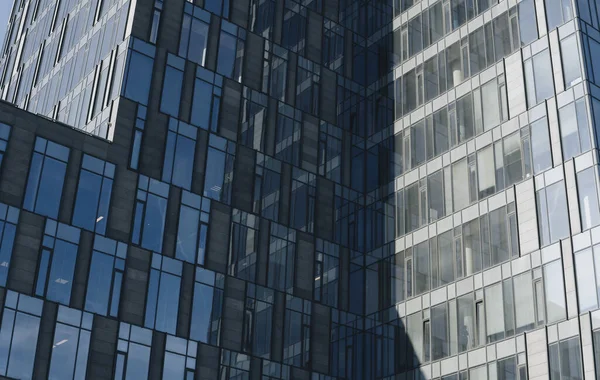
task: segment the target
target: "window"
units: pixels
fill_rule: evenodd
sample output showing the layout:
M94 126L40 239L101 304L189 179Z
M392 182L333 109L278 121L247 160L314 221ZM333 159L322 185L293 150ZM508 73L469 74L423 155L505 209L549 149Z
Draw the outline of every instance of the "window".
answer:
M204 343L208 343L214 345L218 344L221 320L221 314L223 303L223 298L224 276L196 266L196 274L194 286L193 302L190 331L190 338Z
M435 361L448 356L450 351L449 329L453 329L454 326L449 326L448 311L446 302L431 308L431 359Z
M514 292L514 301L516 316L515 320L516 334L533 329L536 323L535 318L534 302L533 304L534 297L532 280L530 271L513 278ZM504 312L510 313L512 310ZM505 288L505 292L509 290ZM510 289L511 295L512 293L512 289Z
M223 349L222 348L219 369L219 379L223 379L232 380L240 378L246 379L250 378L250 367L251 357L247 355Z
M197 346L198 346L197 342L188 340L170 335L167 335L166 340L165 353L163 371L163 379L193 379L196 365Z
M27 210L52 218L57 218L58 214L69 155L69 148L60 145L40 137L36 138L34 151L30 167L23 207Z
M549 345L549 352L550 380L583 380L583 373L580 342L579 337L574 337L572 338L555 343Z
M33 374L35 356L43 304L43 300L30 297L11 291L7 291L0 330L0 374L13 378L24 379L31 379Z
M532 42L538 39L537 20L535 11L535 7L534 0L525 0L517 4L518 9L519 25L521 44L522 46L527 45Z
M298 229L302 231L312 233L314 226L314 222L316 195L316 176L313 174L294 167L292 170L292 185L291 194L290 221L291 227Z
M257 356L266 358L270 357L271 347L272 326L273 324L274 294L273 290L249 283L246 290L246 299L244 311L244 317L242 343L242 349L246 352L251 352Z
M550 142L547 118L545 117L536 121L531 124L531 143L533 167L534 174L536 175L552 167L552 156L550 148Z
M148 100L150 92L150 88L153 71L155 47L137 39L133 39L133 48L129 50L129 57L126 69L126 76L124 82L124 87L123 96L143 105L148 105Z
M253 282L255 281L259 231L258 232L259 223L259 219L255 216L236 209L234 208L232 218L232 228L230 238L229 263L228 273L238 278Z
M573 17L573 11L571 3L571 0L545 0L544 5L546 12L548 30L550 31L560 25L569 20Z
M288 56L288 52L277 45L273 45L273 49L271 57L270 78L270 83L269 92L270 96L281 101L286 101L287 78Z
M0 166L1 164L8 144L11 128L9 125L0 122Z
M161 102L160 111L167 114L175 117L179 116L180 103L185 65L185 60L171 54L168 54L167 61L167 65L165 69L162 92L161 95Z
M280 103L276 129L275 146L275 158L276 158L289 163L295 166L300 166L301 136L301 112L295 110L291 107L283 103Z
M469 196L468 191L465 191L465 184L469 183L468 178L467 166L467 162L466 158L452 164L452 178L454 201L454 210L457 211L463 209L469 205Z
M524 176L523 173L523 154L521 148L521 139L519 133L515 133L503 139L504 147L504 157L503 162L506 180L506 186L510 186L522 180Z
M586 230L600 223L600 205L598 200L597 175L597 170L595 167L591 167L576 174L577 178L577 187L582 225L582 229Z
M548 48L546 49L524 62L525 72L525 78L527 94L527 99L529 107L531 107L548 98L552 97L554 94L554 88L553 81L548 79L553 77L550 57Z
M582 98L559 109L559 119L560 123L561 139L563 150L564 160L567 160L591 149L590 130L585 99Z
M562 264L560 259L547 264L543 266L544 289L545 290L544 295L547 320L548 324L556 322L560 320L566 319L566 306Z
M274 20L275 14L275 1L271 0L250 0L250 30L255 33L267 39L272 40L271 34L275 24Z
M598 298L600 295L600 246L595 246L592 248L588 248L575 253L575 262L577 285L577 292L579 300L579 304L580 312L596 309L598 308Z
M286 364L301 367L309 366L310 355L311 302L291 295L287 293L286 298L285 322L283 341L283 362Z
M20 210L16 208L0 203L0 286L6 286L8 275L16 233L16 225L19 219Z
M496 193L495 169L494 158L494 153L493 146L491 145L477 152L477 168L479 195L479 200L493 194Z
M242 60L244 55L245 33L246 33L244 29L240 29L235 25L223 20L222 19L221 26L220 39L218 52L217 67L217 72L222 75L240 82L242 73Z
M191 124L206 130L217 132L220 109L222 91L223 77L215 74L201 67L197 67L192 104L191 117Z
M326 19L324 21L323 46L322 50L323 54L323 65L336 72L342 73L344 66L343 67L344 45L344 28L330 20ZM272 1L263 1L263 3L272 3Z
M192 3L186 1L181 31L179 50L179 56L183 57L204 67L207 45L208 35L210 20L210 14L198 7L194 7Z
M231 197L231 190L233 179L233 170L235 155L235 144L223 138L210 134L208 154L206 165L204 189L204 196L228 204Z
M141 150L143 135L144 127L145 129L147 107L138 104L137 115L135 122L135 128L133 134L133 140L131 148L131 152L129 164L130 168L134 170L139 170L139 162Z
M582 55L579 53L577 37L575 33L565 38L561 39L560 44L564 78L566 87L570 87L581 81L581 66L579 58Z
M268 277L267 281L268 287L281 291L290 292L293 290L295 271L294 265L295 261L295 249L296 233L294 230L285 228L285 227L272 222L271 227L269 250L268 273Z
M188 190L191 190L192 177L194 164L197 133L197 128L173 118L169 119L169 131L167 136L163 169L162 178L164 182L170 183Z
M304 55L304 51L306 43L307 15L307 9L294 1L286 1L284 4L282 32L281 42L281 46L300 55Z
M304 112L315 114L319 114L319 100L320 66L302 57L298 57L298 63L296 81L296 107Z
M155 0L152 18L152 22L150 30L149 41L154 44L157 42L159 28L160 26L160 19L163 7L163 0Z
M256 161L254 189L253 212L271 220L277 221L279 216L279 205L281 174L281 162L257 151Z
M207 0L204 4L204 8L209 11L224 18L229 18L230 0Z
M79 229L48 219L47 219L38 269L35 294L53 301L66 305L70 305L71 294L80 233Z
M537 192L537 206L539 230L541 245L544 246L548 245L566 237L569 235L569 221L566 198L566 194L563 181L561 181L548 186Z
M55 327L48 380L75 379L84 379L86 375L87 364L93 318L92 314L73 309L60 305L58 309L57 320Z
M429 290L430 286L430 266L429 249L429 245L427 241L426 241L417 245L413 248L414 264L414 273L415 291L415 295L421 294Z
M115 165L85 154L84 153L82 165L80 172L79 181L72 222L76 226L101 234L105 234L108 217L109 207L115 170Z
M240 135L240 143L246 146L254 149L258 151L264 150L264 141L267 125L267 105L268 99L266 95L248 88L244 87L243 93Z
M162 252L162 247L167 204L169 192L169 185L147 177L140 175L138 182L137 198L134 217L134 222L132 236L132 242L154 252Z
M121 322L119 326L117 359L115 369L115 380L132 380L148 377L152 339L152 330L147 329Z
M154 253L152 259L152 267L150 271L150 275L146 305L146 309L144 326L153 329L175 335L176 329L178 312L182 270L183 265L182 262Z
M316 302L322 303L336 308L338 303L339 251L339 246L321 239L316 239L315 275L314 298Z
M114 317L118 316L121 288L123 280L125 267L125 262L127 255L127 244L96 235L94 241L92 256L89 273L89 277L85 302L85 310L96 314L107 315Z
M195 194L185 191L182 192L176 247L176 258L182 260L195 264L196 263L203 265L205 260L208 225L210 213L210 199L203 198Z

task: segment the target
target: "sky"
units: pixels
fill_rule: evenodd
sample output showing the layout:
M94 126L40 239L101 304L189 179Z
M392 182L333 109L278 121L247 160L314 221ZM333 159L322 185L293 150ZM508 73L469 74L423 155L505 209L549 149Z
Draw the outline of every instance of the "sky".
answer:
M12 7L13 0L0 0L0 46L3 45L6 28Z

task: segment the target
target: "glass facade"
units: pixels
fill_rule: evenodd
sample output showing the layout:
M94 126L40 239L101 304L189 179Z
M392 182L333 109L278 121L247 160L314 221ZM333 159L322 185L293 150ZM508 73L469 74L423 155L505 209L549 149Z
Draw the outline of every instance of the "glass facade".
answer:
M448 380L600 379L600 176L598 155L600 123L600 2L593 0L401 0L372 1L326 0L15 0L0 59L0 377L27 379L77 379Z

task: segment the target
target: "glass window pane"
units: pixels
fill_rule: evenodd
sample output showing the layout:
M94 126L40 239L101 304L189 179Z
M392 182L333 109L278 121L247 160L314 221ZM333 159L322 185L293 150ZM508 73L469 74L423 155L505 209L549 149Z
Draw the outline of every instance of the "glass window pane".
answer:
M106 315L108 311L109 299L111 288L114 260L112 256L106 255L95 251L92 256L92 260L90 268L88 284L85 305L85 310L103 315Z
M552 157L550 147L550 143L547 120L545 117L531 124L531 135L532 153L534 173L536 175L549 168L552 167Z
M544 266L544 283L546 307L547 321L549 324L566 318L566 309L564 287L562 268L561 261L558 260Z
M566 87L570 87L581 81L580 53L577 44L576 34L573 34L566 38L562 39L560 43L564 77Z
M14 378L23 379L31 379L32 375L39 328L39 318L19 312L17 312L14 327L13 337L8 368L7 375ZM4 322L2 327L4 328Z
M54 339L52 349L49 375L49 379L54 380L71 379L74 373L78 339L80 329L59 323L57 323L54 335Z
M563 180L559 182L546 187L546 191L548 206L548 216L551 240L554 241L565 238L569 235L569 219L566 198L566 193Z
M591 249L588 248L575 254L575 259L576 271L577 289L580 311L581 312L597 308L598 304L596 286L589 286L592 284L596 285L596 280L594 268L594 261Z
M592 167L581 172L577 173L577 186L579 201L579 205L581 216L583 230L586 230L600 223L600 206L598 200L598 191L596 183L596 168Z

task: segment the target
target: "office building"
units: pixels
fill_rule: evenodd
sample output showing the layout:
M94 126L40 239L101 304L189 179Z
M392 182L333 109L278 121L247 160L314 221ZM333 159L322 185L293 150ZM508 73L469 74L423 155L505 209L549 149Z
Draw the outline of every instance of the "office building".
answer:
M596 118L600 112L600 2L585 0L371 0L15 0L0 60L0 379L172 379L323 380L346 379L451 380L600 379L600 180Z

